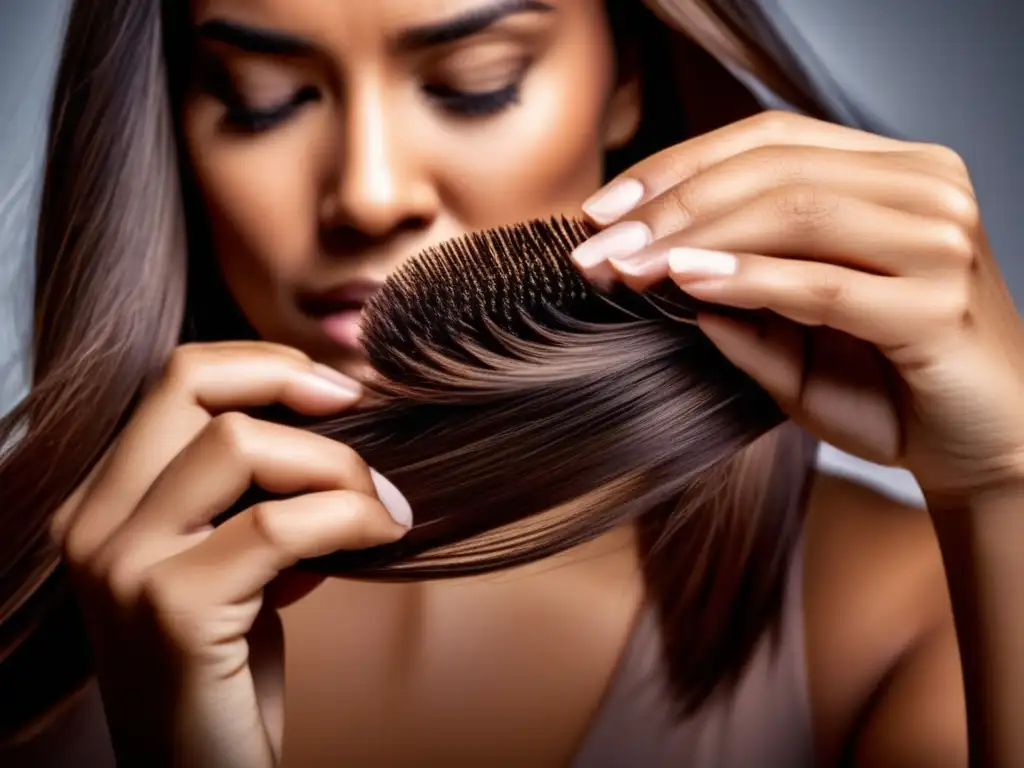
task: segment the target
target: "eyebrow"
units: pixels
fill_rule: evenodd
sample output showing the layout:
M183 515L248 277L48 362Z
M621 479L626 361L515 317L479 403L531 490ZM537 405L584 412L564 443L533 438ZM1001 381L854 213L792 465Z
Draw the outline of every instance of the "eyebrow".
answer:
M275 31L257 28L222 19L213 19L200 24L196 31L197 38L220 43L246 52L276 56L305 56L315 53L315 46L310 42L303 39Z
M541 0L500 0L493 4L472 9L455 17L438 22L410 28L402 32L397 38L395 48L404 51L410 51L434 47L454 42L482 32L508 17L525 13L546 13L555 11L554 6Z
M394 46L397 50L408 52L448 44L482 32L508 17L525 13L545 13L555 11L554 6L542 0L500 0L493 4L473 9L446 20L406 29L397 36ZM204 22L196 28L196 38L223 44L250 53L278 56L309 56L317 53L315 44L305 39L276 31L259 28L224 19L216 18Z

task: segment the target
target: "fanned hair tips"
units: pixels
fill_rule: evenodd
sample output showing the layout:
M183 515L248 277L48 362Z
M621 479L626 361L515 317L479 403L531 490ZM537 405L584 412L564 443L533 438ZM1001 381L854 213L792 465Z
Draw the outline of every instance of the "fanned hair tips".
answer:
M798 527L808 441L788 424L769 396L723 357L692 323L698 305L676 290L663 288L642 295L621 287L605 293L589 286L572 265L568 254L591 233L584 222L554 218L477 233L429 249L394 274L367 307L362 338L379 378L372 383L369 407L306 427L349 444L404 492L414 509L415 527L399 542L362 551L338 553L304 564L317 571L380 579L426 579L462 576L504 568L552 555L625 523L638 523L650 594L662 618L669 681L684 709L700 703L725 679L735 677L778 612L782 584Z

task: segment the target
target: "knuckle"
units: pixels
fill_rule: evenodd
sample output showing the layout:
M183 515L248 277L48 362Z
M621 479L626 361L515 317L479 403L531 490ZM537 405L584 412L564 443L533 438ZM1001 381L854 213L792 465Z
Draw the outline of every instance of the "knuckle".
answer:
M961 281L949 290L946 303L946 316L959 326L966 326L971 324L973 319L973 304L971 300L971 291L967 281Z
M142 582L143 570L134 563L130 558L122 557L109 566L105 568L104 580L108 594L116 604L126 607L134 603L140 592L140 583Z
M938 162L962 174L966 175L967 171L967 164L963 157L955 150L945 145L934 143L924 145L924 152Z
M68 554L66 547L67 541L71 531L77 528L76 524L85 508L80 494L84 494L83 487L79 486L65 502L60 505L48 522L47 529L49 543L66 558ZM71 554L77 555L77 546L72 545L76 551Z
M82 524L71 524L66 531L52 533L55 538L60 536L59 545L64 562L72 569L76 571L88 571L92 559L93 549L90 537L84 532Z
M333 494L333 512L336 519L344 521L345 535L350 544L360 547L371 546L382 541L382 521L388 518L388 513L379 500L366 495L350 491Z
M970 280L965 275L960 279L952 279L945 282L938 290L933 292L928 308L927 314L929 321L935 329L956 330L972 325L974 317L974 308Z
M660 210L656 215L656 219L662 222L666 219L671 219L678 224L681 218L683 223L691 222L698 218L701 208L697 192L694 184L684 182L674 186L665 196ZM667 228L663 223L658 229L663 230Z
M941 206L944 212L965 229L973 231L980 226L980 208L975 197L961 187L951 184L947 184L940 187L938 191Z
M775 194L775 209L787 224L800 230L813 231L821 229L833 218L838 201L832 194L812 184L802 183L795 183L781 186Z
M658 170L655 181L663 181L667 183L696 176L707 169L707 162L699 157L687 152L679 151L674 147L656 155L657 163L652 163L652 171Z
M289 552L288 538L282 524L282 516L275 513L275 505L271 502L254 504L248 511L248 520L256 539L269 548L276 551Z
M847 301L847 290L843 282L830 271L823 271L810 283L810 293L812 305L817 319L822 325L829 325L832 317L841 312Z
M935 226L934 235L937 249L941 257L957 265L970 266L975 260L975 251L973 235L962 224L951 222L943 222Z
M336 485L338 490L344 490L348 489L360 492L374 493L375 491L370 468L366 461L357 450L342 442L324 439L323 450L325 459L329 459L331 467L329 471L332 483Z
M201 357L202 345L194 343L188 343L175 347L164 366L162 380L166 384L179 387L186 387L195 379L197 370L201 364Z
M793 129L797 116L783 110L771 109L760 113L753 118L753 124L758 133L771 143L775 143L786 137Z
M340 466L349 472L369 472L369 468L365 460L359 452L348 444L337 441L332 441L332 447L336 452L334 460Z
M229 411L217 415L210 420L204 429L207 439L214 441L228 454L235 457L243 457L253 423L253 419L245 414L235 411Z

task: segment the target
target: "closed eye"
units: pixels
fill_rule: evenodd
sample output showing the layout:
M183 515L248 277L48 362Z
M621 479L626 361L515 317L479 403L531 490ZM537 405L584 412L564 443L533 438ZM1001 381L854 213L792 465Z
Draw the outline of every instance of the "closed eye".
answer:
M262 133L280 125L297 113L303 106L320 100L321 95L319 89L313 86L308 86L299 90L286 100L270 107L252 107L243 103L241 99L226 100L227 110L223 121L228 127L244 133Z
M444 85L424 85L425 94L445 111L457 117L483 117L496 114L519 102L522 81L518 79L498 89L480 92L470 92L458 90Z

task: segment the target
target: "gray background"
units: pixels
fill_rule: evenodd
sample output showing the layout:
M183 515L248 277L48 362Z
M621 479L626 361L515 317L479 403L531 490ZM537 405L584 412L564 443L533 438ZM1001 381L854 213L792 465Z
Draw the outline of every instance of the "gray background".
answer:
M833 75L864 106L901 134L917 139L944 143L957 149L970 164L994 247L1019 304L1024 300L1024 264L1018 243L1024 233L1024 155L1019 138L1024 111L1024 45L1024 4L1017 0L776 0L792 24ZM67 0L0 0L0 365L17 358L30 298L30 276L18 269L31 246L31 220L38 187L37 170L44 137L48 94ZM825 447L821 463L835 471L862 477L901 497L917 499L916 486L906 474L868 465ZM0 412L11 405L23 385L17 374L0 385Z

